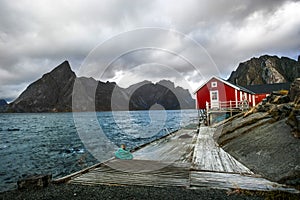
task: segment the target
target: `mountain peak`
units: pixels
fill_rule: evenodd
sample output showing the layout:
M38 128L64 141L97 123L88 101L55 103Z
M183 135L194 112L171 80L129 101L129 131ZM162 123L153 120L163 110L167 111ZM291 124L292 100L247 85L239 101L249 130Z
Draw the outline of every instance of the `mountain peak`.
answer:
M300 63L295 60L285 57L280 58L277 56L264 55L257 58L255 57L247 61L240 63L235 71L232 72L228 80L229 81L242 86L253 85L278 83L291 82L296 78L300 76Z
M162 80L156 83L163 86L164 86L168 88L175 88L175 85L172 81L168 80Z
M71 67L68 61L66 60L60 64L56 67L50 72L48 73L54 73L69 72L73 72L71 69Z
M68 61L64 61L50 72L45 74L39 79L28 86L26 90L10 105L10 109L17 112L36 112L67 111L71 110L70 102L71 102L73 86L76 76L72 70Z

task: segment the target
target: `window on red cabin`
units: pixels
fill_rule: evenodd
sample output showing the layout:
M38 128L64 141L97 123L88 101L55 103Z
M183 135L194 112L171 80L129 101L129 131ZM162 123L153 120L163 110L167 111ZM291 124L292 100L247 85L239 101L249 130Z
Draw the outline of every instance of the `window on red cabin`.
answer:
M214 91L210 94L212 95L211 99L214 100L218 100L218 92L216 91Z
M211 82L211 87L217 87L217 82Z

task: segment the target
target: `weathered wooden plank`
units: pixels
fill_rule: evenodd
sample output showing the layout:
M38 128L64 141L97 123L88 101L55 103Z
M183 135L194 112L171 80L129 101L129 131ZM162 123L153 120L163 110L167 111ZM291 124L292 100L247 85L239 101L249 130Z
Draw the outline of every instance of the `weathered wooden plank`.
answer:
M102 163L98 163L96 164L81 170L68 175L54 180L51 182L56 183L63 183L68 181L77 176L81 176L79 175L89 172L91 170L96 169L94 168L98 167L102 165Z
M224 172L247 173L252 174L251 170L250 170L227 153L221 148L216 145L213 139L213 135L215 130L214 128L206 127L200 127L200 129L197 140L194 150L193 161L192 165L193 169L200 170L209 171Z
M163 139L150 144L140 149L133 153L134 159L149 160L153 160L165 162L190 163L192 156L194 149L194 145L196 141L196 137L197 135L196 131L191 130L187 129L182 129L177 132Z
M112 168L108 165L103 165L87 173L80 176L76 177L70 181L70 183L77 184L107 184L130 185L134 185L157 186L182 186L189 187L189 168L179 167L174 166L169 164L162 165L167 167L151 171L128 172L128 171L119 170ZM133 160L128 162L133 165L135 162L140 163L145 162L149 164L152 162L157 165L157 161L135 161Z
M242 189L246 190L265 191L282 191L296 193L300 192L293 188L289 188L283 185L269 181L263 178L248 176L237 174L221 173L211 172L191 171L190 177L191 183L191 187L195 186L198 187L206 187L222 189Z

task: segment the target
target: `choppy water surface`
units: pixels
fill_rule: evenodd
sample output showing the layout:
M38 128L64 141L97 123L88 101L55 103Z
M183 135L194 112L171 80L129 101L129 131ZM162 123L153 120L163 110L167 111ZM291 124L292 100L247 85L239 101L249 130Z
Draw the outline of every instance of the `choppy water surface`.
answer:
M82 137L82 129L87 134L98 131L105 135L107 140L117 149L120 144L125 143L130 149L153 140L179 128L186 125L196 118L197 114L195 110L187 110L179 111L149 111L115 112L81 113L75 113L74 118L72 113L6 114L0 114L0 191L3 191L15 188L17 180L24 177L35 174L52 174L53 178L61 177L96 163L99 162L89 151ZM114 155L110 152L102 152L102 154L107 154L103 158ZM79 119L82 123L76 123ZM96 144L101 148L101 144Z

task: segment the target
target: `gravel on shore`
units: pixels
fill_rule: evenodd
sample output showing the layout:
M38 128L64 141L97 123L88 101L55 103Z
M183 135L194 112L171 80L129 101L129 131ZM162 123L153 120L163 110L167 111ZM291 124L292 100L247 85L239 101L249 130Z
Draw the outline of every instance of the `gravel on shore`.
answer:
M214 199L230 199L239 200L237 199L255 200L266 199L263 195L253 193L237 192L229 192L225 190L221 190L205 188L197 189L189 189L177 187L166 187L162 188L158 187L134 186L111 186L103 185L93 186L89 186L66 184L61 184L57 185L51 184L47 187L38 189L24 190L18 190L8 191L0 193L0 199L4 200L19 199L25 200L26 199L38 199L42 200L47 199L58 199L62 200L77 199L82 199L86 200L93 199L141 199L149 200L160 199L160 200L167 199L178 199L183 200L194 199L203 199L207 200Z
M141 199L146 200L165 200L169 199L176 200L193 200L197 199L210 200L251 200L260 200L264 199L269 200L283 199L296 200L300 200L300 195L282 192L268 192L233 190L226 190L207 188L188 189L181 187L160 187L138 186L128 186L106 185L89 186L87 185L63 184L51 184L47 187L34 189L13 190L0 193L0 200L29 200L33 199L46 200L54 199L67 200L71 199L80 200L97 200L101 199L110 200L120 199L125 200L129 199L132 200L137 200Z

